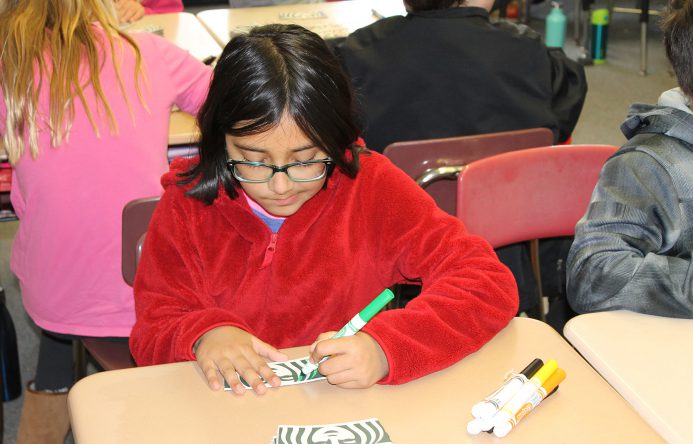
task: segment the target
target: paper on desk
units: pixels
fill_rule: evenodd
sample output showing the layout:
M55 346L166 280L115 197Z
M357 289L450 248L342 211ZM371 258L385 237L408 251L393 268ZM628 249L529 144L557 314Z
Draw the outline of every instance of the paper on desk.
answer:
M302 380L299 380L303 366L308 362L308 357L301 358L282 362L269 362L268 365L279 378L281 381L281 386L286 386L307 383L325 379L326 378L317 372L315 372ZM239 379L242 385L248 389L252 388L239 374ZM225 390L231 390L225 380L224 387ZM264 382L266 386L270 387L269 383Z
M403 2L396 0L371 0L372 11L374 16L379 19L398 15L402 16L406 16L407 12Z
M130 33L137 32L146 32L158 35L164 37L164 31L163 27L156 25L149 24L143 25L135 22L133 23L123 23L119 25L119 30Z
M313 444L332 443L369 444L392 444L391 439L377 418L368 419L334 424L312 425L280 425L277 430L277 434L270 443L272 444Z

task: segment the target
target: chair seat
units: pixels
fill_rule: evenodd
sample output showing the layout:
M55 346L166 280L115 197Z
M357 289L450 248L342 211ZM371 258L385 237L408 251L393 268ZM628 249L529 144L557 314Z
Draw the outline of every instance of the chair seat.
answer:
M104 339L94 338L86 338L81 340L85 348L99 365L106 370L116 370L136 367L135 363L130 353L128 343L116 342Z

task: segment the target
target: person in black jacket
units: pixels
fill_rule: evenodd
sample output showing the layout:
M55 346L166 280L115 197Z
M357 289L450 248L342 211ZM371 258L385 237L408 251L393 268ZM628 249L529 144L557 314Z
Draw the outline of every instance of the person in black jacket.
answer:
M546 48L540 35L526 26L505 22L491 23L488 15L494 0L404 0L408 15L386 18L353 32L335 49L352 80L361 103L361 116L364 126L363 137L370 149L381 152L392 142L470 135L542 127L552 129L555 144L568 140L580 115L587 91L587 84L583 67L568 58L560 48ZM538 289L531 268L527 245L498 248L499 258L514 272L520 293L520 311L532 311L537 316ZM565 271L563 267L572 239L550 239L541 243L543 289L547 295L565 296ZM559 331L566 317L558 310L553 324Z
M356 31L337 47L337 51L361 98L362 117L365 125L364 139L370 148L382 152L388 144L399 141L458 136L540 127L547 127L553 131L555 142L562 142L570 137L580 114L587 90L587 84L582 66L566 57L561 48L548 48L542 43L540 35L525 26L505 22L493 24L489 21L489 11L493 4L493 0L404 0L409 15L386 18Z

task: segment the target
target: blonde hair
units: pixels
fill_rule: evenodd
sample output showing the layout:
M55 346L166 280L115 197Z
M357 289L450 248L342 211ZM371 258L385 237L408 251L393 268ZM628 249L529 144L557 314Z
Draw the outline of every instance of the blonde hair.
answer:
M100 119L104 110L112 133L117 132L117 125L103 91L99 76L100 66L100 45L106 44L95 35L95 24L102 28L109 46L119 85L128 107L130 107L116 59L115 42L122 39L130 45L136 54L135 75L138 98L142 101L138 80L141 70L141 54L134 40L119 31L114 6L112 0L0 0L6 3L0 9L0 79L6 110L6 129L3 140L10 162L14 163L20 159L26 148L27 134L30 153L35 158L39 155L38 137L39 129L37 123L41 118L38 114L39 93L43 85L48 81L49 93L49 115L46 124L50 132L51 146L58 146L69 137L69 131L75 115L74 100L79 99L95 132L99 137L99 129L92 110L87 105L82 84L79 77L83 61L88 70L88 79L96 98L96 113ZM44 57L47 51L51 56Z

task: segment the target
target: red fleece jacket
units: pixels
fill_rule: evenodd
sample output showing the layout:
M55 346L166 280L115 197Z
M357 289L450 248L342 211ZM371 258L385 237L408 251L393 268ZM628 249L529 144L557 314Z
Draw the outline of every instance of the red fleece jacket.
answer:
M219 197L209 206L184 194L189 187L176 185L176 173L187 170L196 160L175 161L161 181L166 190L151 221L135 284L136 321L130 342L132 352L139 366L196 359L192 352L193 343L208 330L225 325L237 326L278 348L311 344L322 331L338 330L385 288L400 282L421 281L422 293L404 308L380 312L362 329L378 342L388 358L390 372L380 383L400 384L447 367L480 348L508 323L518 308L517 288L511 273L501 264L485 240L467 233L461 222L438 209L432 199L384 156L374 153L361 155L361 169L354 180L335 170L324 188L284 222L276 237L275 249L268 248L274 235L250 209L245 199L231 199L221 188Z

